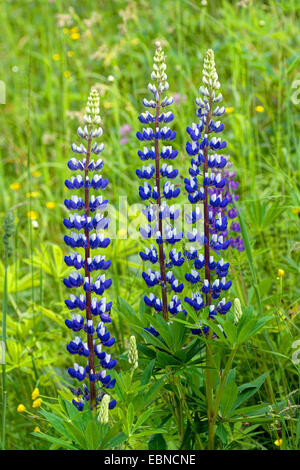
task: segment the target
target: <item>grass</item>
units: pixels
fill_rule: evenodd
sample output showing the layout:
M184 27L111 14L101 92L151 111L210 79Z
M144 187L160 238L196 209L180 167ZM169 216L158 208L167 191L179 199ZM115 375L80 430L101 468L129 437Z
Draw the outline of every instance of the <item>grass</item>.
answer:
M36 410L27 422L16 410L21 401L31 410L31 392L38 384L45 395L55 397L69 359L65 352L64 289L61 283L63 251L64 180L68 173L66 163L75 134L78 116L91 86L96 85L101 91L106 169L110 182L108 194L111 204L117 207L119 195L127 196L129 205L138 202L136 171L138 165L136 131L140 127L137 118L149 78L155 39L161 39L167 54L170 94L178 94L179 102L174 109L180 172L185 176L188 168L185 150L186 126L195 119L194 101L200 84L203 55L208 48L214 49L225 105L231 108L225 118L225 131L228 149L239 179L239 201L246 251L240 254L232 253L234 292L244 304L261 305L261 310L274 316L268 332L243 348L236 358L240 376L249 381L268 371L269 376L259 398L266 402L280 402L291 394L295 399L299 385L298 369L291 361L293 342L299 338L300 267L299 262L300 202L299 179L300 175L299 106L292 101L292 84L299 76L299 40L298 28L300 5L294 0L259 2L250 1L238 2L221 1L169 0L152 2L116 0L110 2L36 1L16 1L3 3L0 14L2 28L1 45L2 79L6 86L6 105L1 105L0 168L1 226L6 212L12 208L17 220L13 261L9 266L7 276L7 344L6 387L7 391L6 442L9 449L41 448L41 444L32 438L31 433L39 419ZM121 296L136 309L144 288L140 276L137 243L129 239L115 241L110 249L113 262L114 300ZM265 429L259 437L246 433L245 442L237 441L241 448L275 448L273 430ZM284 447L291 449L299 447L299 420L284 423ZM125 338L131 333L121 316L115 323L119 355L125 349ZM125 123L131 126L127 145L120 145L120 129ZM0 264L0 290L4 287L5 267ZM284 269L284 277L278 277L278 268Z

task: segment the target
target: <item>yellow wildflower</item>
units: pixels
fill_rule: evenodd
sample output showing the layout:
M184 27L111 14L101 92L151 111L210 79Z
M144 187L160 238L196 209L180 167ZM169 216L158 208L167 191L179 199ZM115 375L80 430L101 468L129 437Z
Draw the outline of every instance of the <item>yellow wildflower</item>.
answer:
M230 114L234 112L234 107L226 107L225 110L227 114Z
M39 192L35 191L31 192L27 192L26 195L27 198L35 198L39 196Z
M285 271L284 270L279 268L278 271L278 276L280 277L284 277L285 273Z
M120 238L124 238L127 234L127 230L123 228L118 230L118 235Z
M273 443L278 447L280 447L282 445L283 441L282 439L278 439Z
M68 71L64 71L64 77L69 80L71 78L71 74L70 71L66 70Z
M35 211L31 211L27 212L28 219L29 218L34 221L35 220L37 220L38 216L37 212Z
M106 109L108 109L112 108L112 103L109 101L104 101L103 103L103 107Z
M32 393L32 400L34 400L38 398L39 396L39 389L37 388L35 388Z
M78 33L79 32L79 28L76 26L77 27L73 27L70 29L70 33Z
M39 426L37 426L34 428L34 432L40 432L40 430Z
M20 189L21 186L20 183L12 183L10 186L10 187L12 190L16 190Z
M70 37L72 40L76 40L80 38L80 33L74 32L76 33L72 33L71 32Z
M23 404L19 404L17 408L17 410L20 414L21 413L25 412L26 408Z
M34 400L32 406L33 408L37 408L41 406L42 402L42 399L40 398L38 398Z
M40 171L33 171L32 173L33 177L37 178L41 175Z
M255 110L260 113L264 112L264 107L260 105L258 106L257 107L256 105Z
M61 56L57 53L55 53L54 55L53 53L52 59L55 61L59 61L60 57Z
M292 213L296 215L300 213L300 208L299 207L295 207L292 209ZM11 186L12 188L12 185Z
M56 203L54 202L49 201L47 202L46 203L46 207L49 209L54 209L56 207Z
M73 57L74 56L74 52L70 50L71 51L67 51L67 56L69 57Z

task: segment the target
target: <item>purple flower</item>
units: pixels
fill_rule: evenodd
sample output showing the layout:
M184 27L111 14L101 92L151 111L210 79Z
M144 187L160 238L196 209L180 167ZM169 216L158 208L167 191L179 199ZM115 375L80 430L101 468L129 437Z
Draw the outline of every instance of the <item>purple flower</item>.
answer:
M100 248L104 249L109 245L110 239L106 237L102 231L107 229L109 222L103 215L108 201L99 196L95 197L90 191L104 190L109 181L96 172L105 166L100 158L95 161L91 158L93 153L96 157L105 149L103 144L98 145L94 140L102 135L102 129L98 126L101 120L99 114L99 95L96 90L92 90L89 96L85 115L83 119L84 127L79 127L77 133L84 143L79 146L72 144L72 151L77 154L84 154L81 161L73 157L68 163L68 168L79 173L64 182L69 190L82 191L82 198L76 194L65 200L65 206L73 212L64 221L65 227L71 231L69 236L65 235L65 243L72 248L82 248L81 255L74 250L65 257L65 262L67 266L73 269L63 281L65 286L72 291L69 298L64 301L71 313L71 319L65 319L66 326L76 334L68 344L67 349L70 354L76 356L76 361L82 360L83 364L74 363L68 370L70 377L82 383L79 388L71 388L72 393L77 396L72 402L79 411L83 410L85 401L89 401L91 410L102 400L106 388L113 388L115 381L110 375L106 375L106 369L112 369L116 364L116 360L111 358L110 348L115 342L107 329L106 324L111 322L110 314L112 302L106 302L107 291L112 283L112 279L107 279L105 274L96 275L95 271L106 271L110 266L111 262L99 254L95 254L94 250ZM98 318L98 323L94 325L94 317ZM78 311L85 312L82 316ZM87 380L88 386L82 381ZM102 297L92 296L92 293Z
M120 127L120 133L121 137L124 137L125 135L130 133L132 129L130 125L129 124L125 124Z

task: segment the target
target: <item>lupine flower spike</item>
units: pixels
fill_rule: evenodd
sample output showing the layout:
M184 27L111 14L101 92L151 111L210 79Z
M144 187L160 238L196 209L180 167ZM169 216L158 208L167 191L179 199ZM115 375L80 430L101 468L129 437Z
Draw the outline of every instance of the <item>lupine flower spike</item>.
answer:
M226 300L224 294L230 287L232 282L226 278L230 264L224 261L222 252L228 248L230 241L225 239L221 233L227 229L227 216L215 215L214 208L219 207L225 208L229 202L228 198L209 196L212 188L221 189L225 187L227 181L221 171L227 161L223 155L215 152L226 148L226 142L211 134L223 132L224 126L218 118L225 113L225 108L218 105L222 100L222 96L219 92L220 84L216 70L213 51L209 49L204 60L203 79L203 84L200 88L201 98L196 98L196 103L199 107L196 113L200 122L186 129L192 141L187 143L186 148L188 154L192 156L190 172L190 178L185 178L185 185L190 203L194 204L199 202L203 204L204 234L200 236L198 232L195 232L193 241L197 241L204 245L204 255L194 247L190 248L186 253L187 257L193 260L193 268L191 273L186 274L186 279L196 288L190 297L185 297L186 302L197 311L205 307L210 318L214 318L217 313L226 314L231 307L231 302ZM193 334L208 334L209 328L199 325L193 330ZM199 271L204 267L204 277Z
M163 95L169 88L167 80L165 57L164 53L159 42L157 42L151 79L155 84L149 83L148 89L153 95L153 99L149 100L145 98L143 101L144 107L155 110L153 115L148 110L140 115L139 119L141 123L148 126L136 134L138 139L150 144L137 152L142 161L149 160L155 162L141 168L136 171L138 178L146 180L139 188L139 195L143 201L149 201L143 212L147 219L146 228L140 228L141 235L146 239L155 239L155 243L146 248L145 252L140 252L141 259L154 265L159 262L159 270L148 269L148 271L143 273L143 277L148 287L160 286L160 291L158 295L152 292L144 297L145 303L157 312L162 312L163 317L167 322L169 313L173 315L177 313L182 309L180 300L177 295L181 292L184 286L176 280L171 270L172 266L180 266L184 260L181 254L174 247L167 252L167 246L172 246L182 238L182 233L177 233L174 223L179 216L179 210L175 209L174 205L169 206L166 202L178 197L180 190L173 181L178 175L178 170L173 168L169 161L176 158L178 151L170 145L164 145L174 140L176 133L167 126L175 118L171 111L165 112L166 108L174 102L173 98ZM168 304L168 285L174 293ZM159 334L151 327L147 330L154 335Z
M226 164L221 175L227 178L226 185L222 188L210 187L208 190L211 200L215 201L219 198L224 200L228 200L228 204L222 208L222 205L213 206L212 209L214 217L218 217L219 213L223 218L225 214L231 221L230 225L223 231L218 233L226 240L229 239L231 247L239 251L243 251L245 249L243 240L240 234L241 231L240 224L235 220L239 214L235 205L235 201L238 201L239 197L235 192L237 189L239 184L236 180L236 171L232 170L232 163L227 155L222 156L226 159ZM217 174L221 170L217 168L212 168L212 172ZM214 234L218 232L212 226L209 233Z
M106 371L114 368L117 361L111 357L110 349L116 340L111 337L106 325L111 322L110 314L112 303L106 300L105 293L112 283L112 279L107 279L104 273L97 275L97 271L105 271L111 266L111 261L105 259L105 255L90 253L100 248L104 249L109 245L110 239L104 236L104 230L108 228L109 221L103 214L108 202L100 195L96 196L90 192L105 189L109 181L97 172L102 170L104 163L98 156L104 149L104 143L98 144L93 140L102 136L102 130L99 126L101 119L99 113L99 95L97 90L92 89L89 96L83 121L84 126L78 128L77 133L87 144L72 145L72 151L77 154L82 155L83 159L72 158L68 163L69 169L78 173L65 181L66 187L71 190L82 190L84 196L74 195L64 201L65 205L69 210L76 211L64 219L64 225L72 232L64 237L66 245L77 251L73 251L65 257L65 264L76 269L63 282L68 289L83 289L83 293L76 295L72 293L65 302L69 310L75 312L65 322L67 327L77 334L67 346L68 353L78 356L83 360L81 364L75 362L73 367L68 369L69 375L82 383L82 387L71 388L75 398L72 403L81 411L84 406L85 401L89 401L91 409L95 408L105 394L107 389L114 388L115 382ZM110 410L116 405L116 401L112 400L109 404ZM91 158L92 154L96 156L95 160ZM92 296L92 292L101 298ZM96 325L94 319L100 320Z

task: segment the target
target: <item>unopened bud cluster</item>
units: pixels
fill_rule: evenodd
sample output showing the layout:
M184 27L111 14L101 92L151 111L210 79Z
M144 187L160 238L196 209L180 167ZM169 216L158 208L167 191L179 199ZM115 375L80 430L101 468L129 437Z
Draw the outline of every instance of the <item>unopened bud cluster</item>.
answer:
M138 353L135 336L131 336L130 338L130 342L128 354L128 361L133 367L133 369L136 369L138 366Z
M234 320L235 324L238 324L243 314L240 300L238 299L240 298L235 298L234 301Z
M100 406L98 418L98 420L101 424L105 424L108 422L109 416L109 408L110 396L106 394L105 394L102 399Z
M98 124L101 122L101 118L99 114L100 112L100 100L98 91L96 89L92 89L88 98L87 105L85 109L85 114L83 118L84 123L89 124Z

